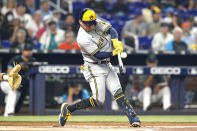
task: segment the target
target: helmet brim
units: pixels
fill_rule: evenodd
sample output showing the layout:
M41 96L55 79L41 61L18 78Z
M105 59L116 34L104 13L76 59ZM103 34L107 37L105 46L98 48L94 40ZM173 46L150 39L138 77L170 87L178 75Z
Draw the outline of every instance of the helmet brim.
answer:
M82 21L84 24L89 25L95 25L96 24L96 20L92 21Z

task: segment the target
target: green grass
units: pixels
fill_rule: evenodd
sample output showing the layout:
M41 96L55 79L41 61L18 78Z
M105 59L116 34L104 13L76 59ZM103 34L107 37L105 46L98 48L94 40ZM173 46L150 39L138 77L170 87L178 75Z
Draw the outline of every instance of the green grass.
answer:
M197 123L197 115L189 116L162 116L156 115L158 116L140 116L141 121L144 122L180 122L193 123ZM127 118L124 116L110 116L106 115L108 116L71 116L69 120L71 122L128 122ZM22 116L6 117L0 116L0 122L57 122L58 118L58 116Z

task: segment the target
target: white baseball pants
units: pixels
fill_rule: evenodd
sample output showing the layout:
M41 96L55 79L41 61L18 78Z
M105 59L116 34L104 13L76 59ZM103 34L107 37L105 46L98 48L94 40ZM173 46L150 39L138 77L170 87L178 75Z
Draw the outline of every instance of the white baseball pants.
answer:
M163 106L163 110L164 110L168 109L171 105L171 97L170 88L168 86L164 86L166 87L161 88L157 94L152 94L152 89L149 87L145 87L140 93L139 91L138 97L139 101L143 103L143 110L146 111L148 107L152 103L162 102Z
M20 96L20 92L19 91L15 91L10 88L12 87L10 87L8 82L6 81L4 81L0 83L1 90L6 94L5 101L5 105L6 103L5 108L4 115L5 117L9 115L7 114L14 113L15 111L15 107L18 100Z
M85 78L89 83L92 91L92 97L98 102L103 104L105 100L105 88L107 88L113 96L115 96L114 95L118 89L122 88L121 87L117 73L116 74L114 67L110 64L112 63L104 64L94 64L85 62L84 67L86 67L82 71Z

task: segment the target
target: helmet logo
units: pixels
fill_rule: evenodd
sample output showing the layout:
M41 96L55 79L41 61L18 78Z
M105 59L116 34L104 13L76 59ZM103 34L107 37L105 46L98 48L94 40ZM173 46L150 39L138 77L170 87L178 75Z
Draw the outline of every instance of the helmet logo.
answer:
M91 20L93 20L93 16L91 14L90 19Z

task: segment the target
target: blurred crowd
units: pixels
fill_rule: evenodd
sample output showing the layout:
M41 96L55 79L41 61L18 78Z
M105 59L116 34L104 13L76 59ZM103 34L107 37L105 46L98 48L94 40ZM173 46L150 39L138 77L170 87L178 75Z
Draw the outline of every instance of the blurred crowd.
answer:
M78 31L78 25L76 25L75 19L73 15L68 13L63 19L61 13L57 10L51 10L50 5L48 0L42 0L40 3L40 8L38 9L35 8L35 0L25 0L22 2L17 3L17 0L6 0L6 2L1 1L0 6L0 16L1 20L0 24L1 40L1 44L2 48L21 49L26 44L32 44L35 49L58 49L69 50L73 49L80 50L75 40L77 29Z
M50 1L46 0L36 1L38 0L0 0L0 48L21 49L26 44L32 44L35 49L44 49L79 50L79 47L76 41L77 32L79 27L78 22L78 16L80 9L87 7L91 8L96 11L98 17L102 18L110 22L117 30L121 39L124 42L126 51L139 50L148 50L152 49L156 51L169 51L173 50L176 52L180 52L197 51L197 0L191 0L184 1L180 0L108 0L72 0L73 12L63 15L60 10L54 9L50 6ZM68 10L68 7L62 7L63 9Z

